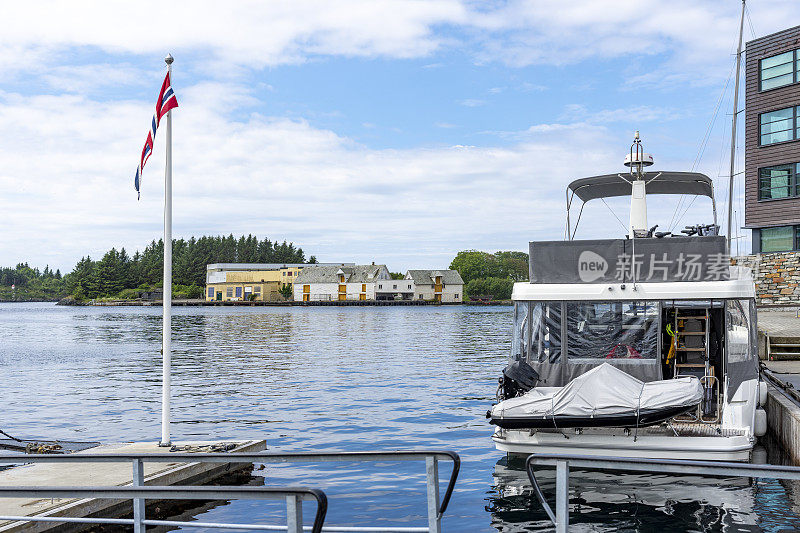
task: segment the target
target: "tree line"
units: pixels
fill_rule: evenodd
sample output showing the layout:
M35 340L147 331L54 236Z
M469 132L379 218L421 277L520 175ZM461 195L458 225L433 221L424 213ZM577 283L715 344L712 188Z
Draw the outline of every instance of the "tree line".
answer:
M491 253L475 250L466 250L458 253L451 263L450 269L458 271L465 283L464 290L467 297L490 297L495 300L510 300L514 282L527 280L529 277L528 254L524 252L510 251L500 251Z
M78 299L89 299L105 297L132 298L142 291L162 287L164 246L162 240L153 240L142 252L136 251L132 256L124 249L112 248L97 261L88 256L81 258L72 271L63 276L58 270L54 272L47 267L42 271L22 263L13 268L0 268L0 299L49 300L71 295ZM204 236L196 238L173 240L173 293L175 297L201 298L206 277L206 265L212 263L306 263L304 251L292 243L273 241L267 238L260 240L252 235L235 238L232 234L227 236ZM307 262L316 263L315 257L311 256Z

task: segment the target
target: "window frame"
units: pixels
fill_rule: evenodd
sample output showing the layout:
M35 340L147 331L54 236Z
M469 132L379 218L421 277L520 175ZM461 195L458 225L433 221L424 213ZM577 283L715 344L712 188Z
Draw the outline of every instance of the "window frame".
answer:
M785 224L785 225L766 227L760 228L759 235L759 246L762 253L782 253L796 251L800 250L800 225ZM763 246L764 230L767 230L781 228L787 228L791 228L792 236L792 248L788 250L783 250L763 251Z
M762 167L758 168L757 175L757 201L760 202L781 201L779 200L795 199L800 197L800 181L798 181L798 169L800 169L800 162L795 163L786 163ZM766 189L762 185L762 179L766 179L762 175L762 171L774 169L779 169L782 167L788 167L789 171L789 178L787 186L789 190L789 195L785 197L773 198L775 197L766 198L762 196L762 191ZM770 187L770 191L779 187Z
M781 52L759 59L758 64L759 92L764 92L792 85L798 83L798 60L799 59L798 49L790 50ZM787 53L792 53L792 58L790 62L792 66L792 81L788 83L765 89L763 87L763 73L764 69L762 66L763 61L767 60L780 55L786 54ZM766 68L774 68L781 65L774 65L771 67ZM783 74L777 77L787 75Z
M758 138L760 147L765 146L771 146L784 143L793 142L798 140L797 129L797 114L800 109L800 106L791 106L770 110L759 114L759 129ZM782 111L788 109L792 109L791 118L791 127L785 130L780 131L791 131L791 137L790 139L768 143L763 143L763 136L773 134L778 132L762 133L762 128L764 124L762 122L762 116L766 114ZM780 121L786 120L788 119L780 119Z

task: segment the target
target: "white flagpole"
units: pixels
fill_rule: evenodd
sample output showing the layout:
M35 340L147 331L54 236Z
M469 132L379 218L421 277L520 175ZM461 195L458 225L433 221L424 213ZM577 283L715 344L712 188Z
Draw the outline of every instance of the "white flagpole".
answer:
M164 212L163 296L162 343L162 437L159 445L163 447L171 445L170 433L171 365L171 310L172 288L172 122L170 109L167 113L165 183ZM170 74L173 57L169 54L164 58Z

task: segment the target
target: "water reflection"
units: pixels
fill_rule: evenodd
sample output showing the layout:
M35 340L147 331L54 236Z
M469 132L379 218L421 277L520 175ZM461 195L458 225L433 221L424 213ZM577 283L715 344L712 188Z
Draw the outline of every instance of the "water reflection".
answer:
M570 469L570 511L571 531L756 531L794 531L800 527L797 511L800 482L739 478L715 478L635 473L618 474L606 471ZM495 465L493 479L494 493L486 510L492 513L492 525L499 531L545 531L553 528L533 492L524 467L524 460L513 456L498 461ZM536 471L537 479L551 506L555 506L555 468L540 467ZM787 457L772 439L765 439L755 452L773 464L786 464Z

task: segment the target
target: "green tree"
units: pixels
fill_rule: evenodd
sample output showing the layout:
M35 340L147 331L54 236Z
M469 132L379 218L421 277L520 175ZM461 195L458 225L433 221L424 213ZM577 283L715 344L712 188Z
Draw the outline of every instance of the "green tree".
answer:
M498 267L498 277L510 278L516 281L523 281L529 279L528 262L528 254L524 252L512 251L499 251L494 254Z
M497 274L497 266L494 257L488 253L475 250L468 250L459 252L450 264L450 269L458 271L465 283L475 279L490 277Z
M280 294L285 298L288 299L292 299L293 295L293 286L289 284L282 286L279 290Z

